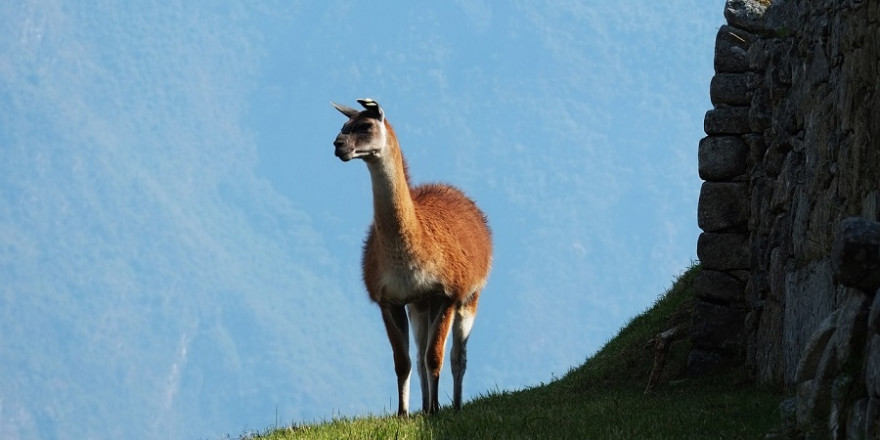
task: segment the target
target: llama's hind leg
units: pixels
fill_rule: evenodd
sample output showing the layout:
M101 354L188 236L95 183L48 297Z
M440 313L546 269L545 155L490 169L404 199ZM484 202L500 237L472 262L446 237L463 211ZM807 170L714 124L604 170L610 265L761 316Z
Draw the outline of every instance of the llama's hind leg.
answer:
M392 349L398 385L398 416L404 416L408 414L411 365L409 354L409 340L407 314L403 305L381 305L383 319Z
M476 292L469 301L461 305L457 308L452 328L453 339L451 353L451 367L453 378L453 407L457 410L461 408L462 400L463 378L466 370L467 358L467 342L476 314L477 304L480 292Z
M431 304L431 323L427 350L425 356L425 367L428 378L428 384L430 400L427 410L431 414L439 411L439 380L445 353L445 346L454 318L456 308L454 304L449 298L441 297Z

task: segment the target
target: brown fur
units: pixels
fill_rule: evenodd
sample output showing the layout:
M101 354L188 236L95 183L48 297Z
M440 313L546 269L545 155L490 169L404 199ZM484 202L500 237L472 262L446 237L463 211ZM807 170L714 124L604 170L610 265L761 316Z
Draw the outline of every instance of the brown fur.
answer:
M337 156L346 160L356 156L367 162L373 179L374 219L369 229L363 252L363 278L370 298L380 306L394 355L399 388L399 414L407 414L407 385L410 369L407 322L403 307L407 303L417 339L421 333L427 344L419 354L419 369L422 385L423 395L423 410L433 412L438 410L437 383L442 365L446 339L453 325L460 322L468 322L462 336L453 341L453 371L455 378L454 407L459 408L461 403L461 379L464 373L466 344L470 320L475 315L480 291L486 283L492 259L491 235L485 216L470 198L454 187L443 184L410 185L406 164L394 131L377 104L370 100L360 101L367 110L361 112L345 107L336 107L350 118L336 140ZM364 127L365 123L380 123L384 126L385 138L384 148L377 154L361 154L382 129L377 126Z

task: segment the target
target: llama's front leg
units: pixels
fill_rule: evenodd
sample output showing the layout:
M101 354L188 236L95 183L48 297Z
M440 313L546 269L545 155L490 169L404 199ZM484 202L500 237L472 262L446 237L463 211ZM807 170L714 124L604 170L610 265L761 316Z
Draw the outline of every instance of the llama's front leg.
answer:
M458 307L452 329L453 339L451 353L451 367L453 378L453 407L457 410L461 408L462 400L463 378L466 370L467 358L467 352L466 347L470 331L471 331L476 313L477 304L479 292L476 292L470 301Z
M403 305L381 305L382 315L388 337L392 348L396 374L398 383L398 416L406 416L408 413L409 399L409 384L411 369L411 363L409 355L409 346L408 323L406 311Z
M416 367L420 381L420 386L422 398L422 410L427 412L429 407L430 397L428 382L428 375L426 370L425 355L427 350L432 318L430 312L430 305L427 303L415 303L408 306L409 316L415 339L417 348L417 352Z

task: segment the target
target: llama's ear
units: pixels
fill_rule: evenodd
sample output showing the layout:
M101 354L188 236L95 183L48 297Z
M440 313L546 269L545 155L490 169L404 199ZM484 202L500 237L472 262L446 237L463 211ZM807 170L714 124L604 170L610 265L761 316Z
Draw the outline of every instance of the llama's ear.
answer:
M370 116L375 118L379 120L380 122L384 121L384 111L378 103L372 99L368 98L364 98L357 100L366 110Z
M335 103L331 101L332 106L335 108L350 119L351 119L358 115L360 111L350 107Z

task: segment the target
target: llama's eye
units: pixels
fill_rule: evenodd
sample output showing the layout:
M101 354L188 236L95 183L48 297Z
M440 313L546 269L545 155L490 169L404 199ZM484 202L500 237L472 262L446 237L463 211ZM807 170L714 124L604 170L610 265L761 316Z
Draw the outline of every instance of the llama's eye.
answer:
M369 123L360 123L355 125L352 129L352 131L359 132L365 132L370 130L371 126Z

